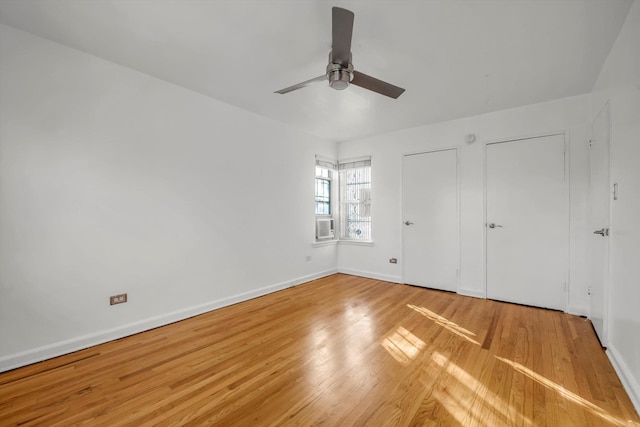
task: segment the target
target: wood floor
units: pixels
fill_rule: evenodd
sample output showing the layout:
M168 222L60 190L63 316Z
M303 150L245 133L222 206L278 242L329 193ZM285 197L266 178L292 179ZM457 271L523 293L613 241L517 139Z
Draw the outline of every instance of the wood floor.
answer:
M399 426L405 425L486 426L514 425L559 426L639 426L640 420L596 338L589 321L572 315L344 275L336 275L163 327L30 366L0 374L0 425L219 425L223 426L310 425Z

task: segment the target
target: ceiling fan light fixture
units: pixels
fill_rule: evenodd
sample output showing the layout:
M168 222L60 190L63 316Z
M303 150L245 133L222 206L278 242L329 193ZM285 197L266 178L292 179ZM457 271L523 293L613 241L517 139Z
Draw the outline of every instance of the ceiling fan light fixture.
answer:
M328 73L328 78L330 87L337 90L343 90L348 87L351 80L351 73L347 70L335 70Z
M353 78L353 74L354 68L350 61L351 55L349 55L349 62L345 65L340 63L334 62L332 52L329 52L329 63L326 69L330 87L337 90L343 90L347 88Z

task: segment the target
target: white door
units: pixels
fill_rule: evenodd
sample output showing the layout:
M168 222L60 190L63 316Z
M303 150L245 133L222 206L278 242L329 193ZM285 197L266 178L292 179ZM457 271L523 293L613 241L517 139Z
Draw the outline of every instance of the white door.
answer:
M610 120L609 104L607 103L592 122L592 136L590 146L590 212L589 219L590 229L594 232L590 236L589 246L590 250L590 289L591 299L590 318L602 345L606 346L607 338L606 334L607 304L607 285L609 254L608 239L610 205L609 186L610 180L609 176L610 158L609 154Z
M459 234L457 148L418 154L405 155L403 161L403 229L404 283L437 289L452 291L457 291L459 262Z
M566 306L566 291L568 272L568 198L565 165L565 148L564 135L555 135L491 144L487 144L486 195L486 280L487 298L541 307L564 310Z

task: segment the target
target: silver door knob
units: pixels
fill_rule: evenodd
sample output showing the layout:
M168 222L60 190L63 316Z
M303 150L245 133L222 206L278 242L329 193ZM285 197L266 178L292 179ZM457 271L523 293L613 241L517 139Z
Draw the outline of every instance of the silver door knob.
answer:
M504 226L493 223L490 223L489 222L488 227L492 229L495 228L500 227L500 228Z
M609 229L607 228L602 228L601 230L597 230L592 233L597 234L598 234L604 237L609 235Z
M405 221L404 224L408 226L411 225L415 224L414 223L409 221Z

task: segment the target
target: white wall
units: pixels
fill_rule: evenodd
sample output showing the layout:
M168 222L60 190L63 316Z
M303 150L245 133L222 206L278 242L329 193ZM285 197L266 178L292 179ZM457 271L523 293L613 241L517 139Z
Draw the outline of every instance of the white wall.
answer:
M372 231L374 243L373 247L339 245L339 270L398 282L402 282L402 182L402 154L411 152L454 146L460 147L461 193L461 272L460 293L478 296L484 296L484 152L485 142L566 130L569 143L570 169L570 200L571 206L569 312L588 315L587 277L585 273L587 260L586 237L586 215L588 180L588 133L589 95L583 95L539 104L404 130L355 141L340 143L338 149L340 159L372 154ZM472 144L464 143L465 135L470 133L477 134L477 141ZM397 257L399 262L395 265L388 262L390 257Z
M132 333L336 271L336 246L314 248L314 214L313 195L315 154L337 158L336 144L315 138L266 119L134 71L5 26L0 29L0 371L16 366ZM130 302L110 308L108 296L127 291Z
M612 202L610 243L609 328L608 353L636 406L640 412L640 311L638 307L640 300L640 3L636 0L629 11L624 25L602 69L593 91L591 115L593 119L608 99L611 110L611 181L619 184L619 199Z

